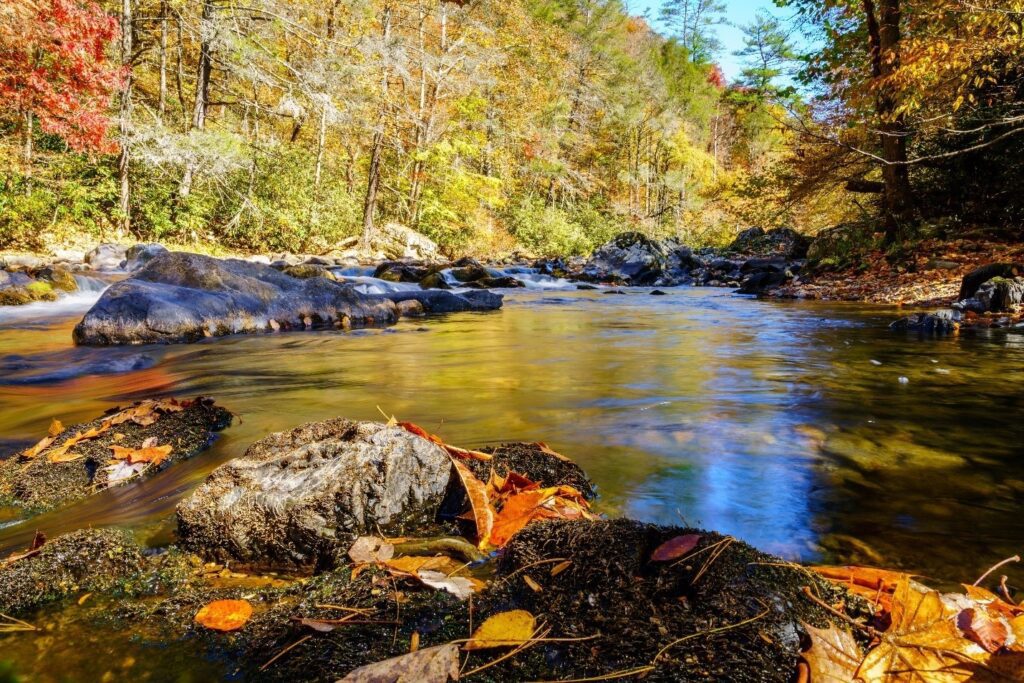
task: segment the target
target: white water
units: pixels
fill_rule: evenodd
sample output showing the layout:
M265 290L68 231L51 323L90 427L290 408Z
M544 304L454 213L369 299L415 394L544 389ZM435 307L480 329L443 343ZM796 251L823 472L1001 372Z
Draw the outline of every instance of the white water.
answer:
M71 316L73 314L84 314L99 298L110 284L94 278L76 275L75 278L80 287L79 291L60 296L56 301L41 301L19 306L0 306L0 326L14 326L48 321Z

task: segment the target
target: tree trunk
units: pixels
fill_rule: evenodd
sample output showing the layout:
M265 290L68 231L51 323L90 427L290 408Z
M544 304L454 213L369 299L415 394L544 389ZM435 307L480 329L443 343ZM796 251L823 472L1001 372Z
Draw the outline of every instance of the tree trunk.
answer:
M129 172L130 158L130 145L129 141L131 108L131 95L133 82L132 61L133 28L132 9L132 0L122 0L121 27L121 62L126 74L124 88L121 94L119 117L120 151L118 162L120 224L122 232L127 234L131 227L131 192Z
M26 111L23 116L22 131L22 158L26 180L25 186L27 194L31 193L32 185L33 132L34 124L34 117L32 111Z
M212 70L211 47L209 39L209 30L213 15L213 5L212 0L204 0L202 9L200 54L197 69L197 79L191 126L192 130L204 131L208 104L210 79ZM189 196L195 171L195 161L190 160L186 165L185 173L179 186L179 197L185 198Z
M389 67L385 66L382 75L382 97L381 110L377 120L377 127L374 134L372 146L366 193L364 203L362 246L365 250L369 250L374 227L374 215L376 208L380 176L381 157L384 143L384 128L387 122ZM390 5L386 5L383 10L382 25L383 38L385 46L391 34L391 16L392 10Z
M890 243L897 239L900 227L911 219L913 208L913 196L909 178L906 123L904 115L896 113L897 103L890 87L882 84L876 97L876 110L879 118L880 140L882 149L886 240ZM872 73L874 79L884 79L892 74L899 66L899 54L901 10L899 0L879 0L881 13L876 15L875 0L862 0L867 22Z
M163 125L166 110L167 88L167 71L168 61L167 57L168 31L167 5L165 1L161 3L161 30L159 46L159 78L158 101L157 113L160 124Z

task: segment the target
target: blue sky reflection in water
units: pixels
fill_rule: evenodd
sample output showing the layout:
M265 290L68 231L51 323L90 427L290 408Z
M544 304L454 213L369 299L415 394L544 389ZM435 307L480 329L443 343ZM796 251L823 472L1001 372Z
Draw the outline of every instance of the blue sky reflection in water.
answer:
M897 311L853 305L755 301L718 290L680 288L658 298L636 290L623 297L576 291L515 291L500 312L405 321L391 330L298 333L216 339L193 345L96 350L71 348L70 330L80 312L0 326L0 430L6 451L36 441L55 416L67 424L92 418L112 405L155 394L210 395L243 417L208 452L138 485L106 491L68 509L16 525L17 513L0 511L0 551L25 545L37 527L51 536L78 526L122 525L135 529L143 540L164 544L172 538L174 506L215 467L269 432L336 415L380 420L378 408L436 431L455 444L474 446L507 440L544 440L581 463L599 485L601 510L661 523L690 522L723 531L790 558L886 563L949 578L972 577L991 563L1019 551L1024 521L1016 512L1024 498L1024 460L1020 456L1024 347L1019 336L926 340L893 335L885 328Z

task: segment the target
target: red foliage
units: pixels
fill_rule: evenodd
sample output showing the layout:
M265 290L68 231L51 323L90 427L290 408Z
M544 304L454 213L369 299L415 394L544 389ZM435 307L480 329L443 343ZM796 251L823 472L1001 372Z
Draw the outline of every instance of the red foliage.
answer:
M110 120L108 113L112 98L124 81L123 70L107 58L108 46L120 37L118 22L90 0L4 0L0 12L0 114L34 115L44 131L61 137L75 150L108 152L117 150L116 144L107 135Z
M718 88L724 88L726 85L726 81L725 76L720 66L716 64L712 64L707 77L708 82Z

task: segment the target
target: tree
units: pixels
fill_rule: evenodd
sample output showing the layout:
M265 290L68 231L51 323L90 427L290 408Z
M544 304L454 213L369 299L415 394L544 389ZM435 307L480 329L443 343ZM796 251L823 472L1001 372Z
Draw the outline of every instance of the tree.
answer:
M793 88L778 85L778 79L786 74L788 67L795 62L797 55L787 33L779 19L762 10L757 12L753 21L741 27L744 35L744 47L734 54L743 59L744 67L741 72L740 84L751 89L762 99L771 99L780 95L792 95Z
M108 59L108 48L119 36L116 19L102 11L96 3L76 0L16 0L5 5L0 16L0 116L19 119L22 138L22 157L27 170L31 167L35 122L45 132L59 136L75 151L112 152L117 146L107 135L110 124L109 108L114 94L123 82L123 71Z
M722 0L665 0L660 11L660 18L671 34L678 38L682 46L688 50L691 60L695 63L710 63L721 48L721 44L715 32L715 27L725 23L726 6Z

